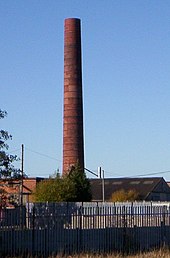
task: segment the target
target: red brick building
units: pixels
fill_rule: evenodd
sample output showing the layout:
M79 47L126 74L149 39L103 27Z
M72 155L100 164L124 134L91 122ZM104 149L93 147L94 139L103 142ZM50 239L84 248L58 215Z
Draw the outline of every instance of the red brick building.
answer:
M5 180L0 179L0 201L2 204L2 198L6 201L6 205L9 206L9 207L15 205L13 204L19 205L21 202L22 199L24 205L27 202L33 202L33 194L36 188L38 182L42 181L45 178L34 177L36 178L24 178L23 181L23 185L21 180L15 180L11 179Z

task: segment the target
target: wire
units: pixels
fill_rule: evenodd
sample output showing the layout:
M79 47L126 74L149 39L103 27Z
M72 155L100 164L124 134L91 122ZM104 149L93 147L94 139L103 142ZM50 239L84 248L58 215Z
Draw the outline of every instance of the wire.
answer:
M126 177L131 178L139 177L150 176L154 175L163 174L170 173L169 169L168 171L162 171L150 173L141 174L130 176L125 177L121 176L118 174L116 175L118 175L122 178L128 178ZM61 162L61 160L55 158L45 154L41 153L37 151L32 150L26 147L24 148L29 151L39 155L42 156L46 157L47 158ZM97 174L90 170L86 168L85 169L85 170L96 176L98 176ZM20 150L21 149L16 149L11 151L10 152L12 153ZM106 174L112 174L106 171L104 171L108 173Z
M97 176L99 175L94 172L86 168L84 168L85 170L94 175L97 177L99 177Z
M44 156L44 157L58 161L62 162L61 161L61 160L55 158L45 154L32 150L26 147L25 148L25 149L36 154L41 155L39 156Z
M132 178L139 177L150 176L154 175L163 174L170 173L169 169L168 171L162 171L149 173L141 174L130 176L121 176L121 178Z
M170 173L170 171L162 171L158 172L150 173L146 174L142 174L134 176L130 176L132 177L136 177L147 176L161 174Z

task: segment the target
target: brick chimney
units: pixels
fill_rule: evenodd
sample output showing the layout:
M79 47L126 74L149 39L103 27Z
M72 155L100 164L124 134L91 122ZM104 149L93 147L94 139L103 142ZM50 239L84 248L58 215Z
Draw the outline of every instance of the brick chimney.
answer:
M78 162L81 168L84 168L84 150L83 127L83 110L82 87L82 75L81 52L81 28L80 19L74 18L65 19L64 36L64 108L63 131L63 173L67 173L67 172L71 165L74 165Z

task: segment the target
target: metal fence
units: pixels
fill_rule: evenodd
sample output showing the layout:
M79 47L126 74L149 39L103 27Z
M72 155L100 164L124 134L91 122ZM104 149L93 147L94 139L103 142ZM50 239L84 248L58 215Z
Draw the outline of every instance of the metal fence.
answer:
M46 257L58 254L60 255L87 252L104 252L111 253L115 251L118 252L129 253L157 248L170 244L170 203L138 202L130 203L42 203L28 204L24 207L20 207L13 209L0 209L0 257L19 255L26 257L27 254L34 256Z

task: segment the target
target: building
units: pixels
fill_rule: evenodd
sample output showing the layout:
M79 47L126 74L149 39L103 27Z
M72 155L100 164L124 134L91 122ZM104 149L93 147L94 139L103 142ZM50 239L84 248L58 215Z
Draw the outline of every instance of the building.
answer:
M92 201L102 201L103 199L108 202L111 201L111 197L113 193L122 189L126 191L133 190L138 193L139 198L137 199L144 201L170 201L170 188L167 182L161 177L156 177L152 178L110 178L100 179L90 179L91 188L92 192ZM21 189L23 189L23 204L34 201L33 194L35 190L37 185L41 181L45 178L34 177L36 178L23 178L23 188L21 188L21 180L0 180L0 198L3 191L8 200L6 205L9 207L14 207L13 203L17 204L21 204ZM102 186L104 182L104 187Z
M7 205L9 207L15 206L14 204L18 205L21 204L21 199L23 203L24 204L28 202L33 202L33 194L36 188L37 184L38 183L43 180L44 180L44 178L36 177L34 178L24 178L23 180L23 184L22 186L22 181L17 179L12 179L0 180L0 194L1 196L4 195L6 199Z
M160 177L155 177L153 178L108 178L104 179L104 200L106 201L110 201L113 193L122 189L126 191L133 190L139 194L139 200L152 201L170 201L170 188L164 178ZM102 201L103 199L103 192L102 179L90 179L91 186L92 192L92 201Z

